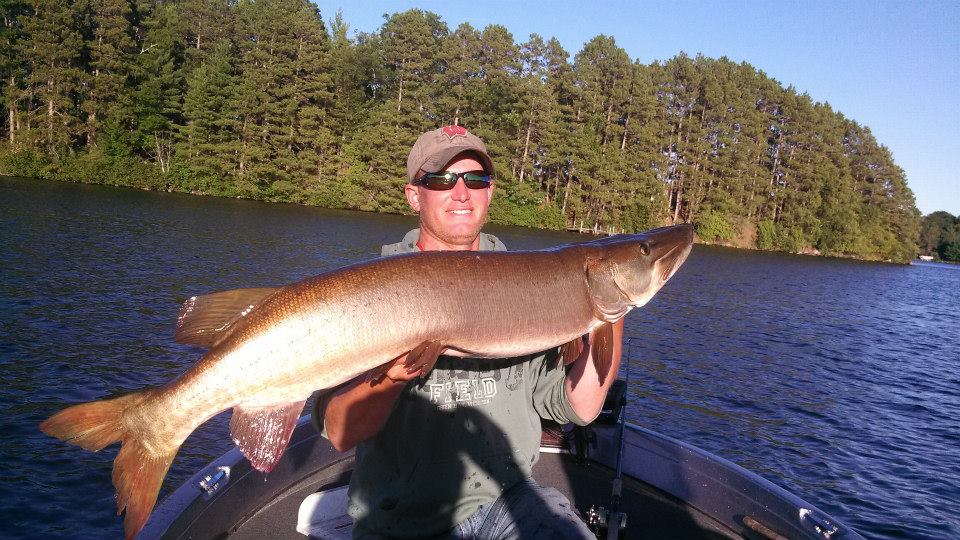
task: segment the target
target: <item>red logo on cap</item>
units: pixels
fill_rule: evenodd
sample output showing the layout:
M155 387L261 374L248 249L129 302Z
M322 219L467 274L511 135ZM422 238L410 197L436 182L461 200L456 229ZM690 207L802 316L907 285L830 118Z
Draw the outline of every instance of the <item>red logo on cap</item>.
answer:
M451 139L458 136L461 136L465 137L467 133L467 129L465 127L457 125L449 125L442 128L442 132L446 135Z

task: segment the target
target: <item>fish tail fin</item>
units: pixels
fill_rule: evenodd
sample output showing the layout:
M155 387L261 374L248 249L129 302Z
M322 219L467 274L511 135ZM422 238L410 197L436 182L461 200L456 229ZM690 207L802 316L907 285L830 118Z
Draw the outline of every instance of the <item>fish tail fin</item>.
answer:
M124 428L121 421L124 412L143 401L145 392L137 392L112 399L89 402L71 406L52 416L40 424L40 430L46 434L91 451L98 451L112 443L121 441L124 437Z
M178 446L165 453L157 455L144 446L139 440L131 438L123 442L114 464L112 478L116 491L118 516L125 511L124 530L126 540L134 539L145 525L155 505L162 482L180 446Z
M117 499L118 515L126 509L125 527L125 538L130 539L136 536L145 524L155 504L162 481L179 447L155 449L148 448L124 425L123 416L129 410L140 405L153 391L147 390L111 399L79 404L59 412L40 424L40 430L46 434L91 451L98 451L115 442L121 442L121 448L114 461L113 478Z

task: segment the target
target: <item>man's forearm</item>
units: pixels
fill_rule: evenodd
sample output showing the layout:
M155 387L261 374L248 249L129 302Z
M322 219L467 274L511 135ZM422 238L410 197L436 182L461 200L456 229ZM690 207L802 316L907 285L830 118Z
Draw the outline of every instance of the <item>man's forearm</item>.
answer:
M623 318L613 324L613 352L609 370L604 376L604 384L600 384L598 375L589 346L583 353L579 359L572 365L567 373L565 383L567 396L571 406L581 419L591 421L596 418L602 408L608 389L616 378L621 360L623 327Z
M407 381L395 381L385 376L381 381L375 382L359 378L338 391L328 399L324 416L324 425L327 437L337 451L345 451L374 436L384 425L392 410L393 406L406 385Z

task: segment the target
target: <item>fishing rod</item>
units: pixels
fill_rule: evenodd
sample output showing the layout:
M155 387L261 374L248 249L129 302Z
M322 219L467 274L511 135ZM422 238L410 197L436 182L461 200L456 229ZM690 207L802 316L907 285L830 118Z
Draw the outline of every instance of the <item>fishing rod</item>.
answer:
M629 389L631 370L632 344L634 338L628 338L627 343L627 355L625 365L626 374L624 391L620 393L618 401L615 406L619 409L618 426L618 446L614 479L613 478L609 508L591 506L587 514L587 522L599 537L605 530L607 540L617 540L626 528L627 516L620 508L622 500L622 473L627 396Z

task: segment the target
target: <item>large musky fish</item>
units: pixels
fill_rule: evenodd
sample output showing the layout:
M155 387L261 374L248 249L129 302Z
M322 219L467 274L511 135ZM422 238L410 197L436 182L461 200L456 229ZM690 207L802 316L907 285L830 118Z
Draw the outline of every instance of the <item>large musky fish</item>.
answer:
M612 358L612 324L634 307L646 304L686 259L693 242L692 226L682 225L538 251L494 252L434 251L383 258L346 267L279 288L243 289L190 298L180 311L175 339L210 349L192 368L162 387L69 407L40 424L42 432L95 452L114 442L122 442L112 470L119 514L126 509L125 536L131 539L141 530L153 509L161 483L180 445L195 428L218 413L232 407L231 436L256 469L270 472L284 450L305 402L313 391L332 387L366 373L376 374L402 355L409 372L427 373L444 350L480 358L513 357L562 346L564 361L570 362L580 354L581 335L590 334L590 345L599 373L606 373Z

